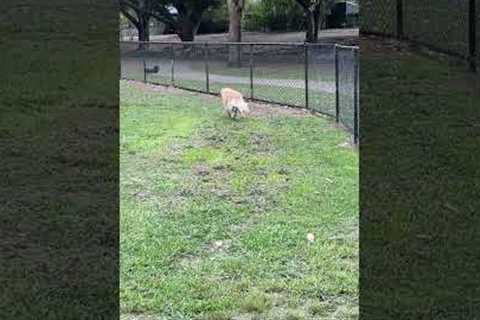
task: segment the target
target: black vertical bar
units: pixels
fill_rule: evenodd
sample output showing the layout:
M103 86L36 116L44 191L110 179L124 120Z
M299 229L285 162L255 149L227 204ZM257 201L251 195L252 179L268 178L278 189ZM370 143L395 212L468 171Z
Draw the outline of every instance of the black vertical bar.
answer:
M209 72L208 55L208 45L206 42L204 46L204 51L205 55L204 56L205 60L205 64L206 82L206 89L207 93L210 93L209 80Z
M175 54L174 45L172 42L171 47L171 84L174 85L174 76L175 58Z
M145 84L147 81L146 63L144 54L145 54L143 51L143 73L144 77L143 77L144 79L143 80Z
M146 57L147 47L144 42L143 44L143 52L142 50L143 63L144 81L145 84L147 81L147 70Z
M359 88L359 50L357 49L353 49L354 51L354 129L354 143L358 145L359 137L359 98L358 94Z
M338 52L339 48L335 44L334 46L334 50L335 70L335 107L336 107L335 111L335 115L336 123L339 123L339 113L340 109L339 104L339 69Z
M253 44L250 44L250 51L249 49L250 57L249 61L250 75L250 98L253 99L254 95L253 78Z
M397 14L397 37L400 39L402 39L404 35L404 27L403 25L404 19L403 0L397 0L397 4L396 8Z
M476 46L476 0L470 0L469 3L469 65L470 69L473 73L477 71L476 60L476 55L477 51Z
M308 78L308 69L309 65L308 56L308 45L306 42L304 45L304 56L305 74L305 106L308 110L309 108L309 97Z

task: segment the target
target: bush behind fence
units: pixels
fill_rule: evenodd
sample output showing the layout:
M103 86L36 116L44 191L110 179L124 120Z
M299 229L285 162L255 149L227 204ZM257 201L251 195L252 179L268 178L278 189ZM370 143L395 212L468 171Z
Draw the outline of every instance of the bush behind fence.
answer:
M137 42L121 42L121 78L166 85L218 95L222 88L227 86L236 89L249 99L297 107L303 107L333 117L353 135L355 144L358 142L359 131L358 120L359 107L358 47L339 46L331 44L252 43L149 42L144 44Z

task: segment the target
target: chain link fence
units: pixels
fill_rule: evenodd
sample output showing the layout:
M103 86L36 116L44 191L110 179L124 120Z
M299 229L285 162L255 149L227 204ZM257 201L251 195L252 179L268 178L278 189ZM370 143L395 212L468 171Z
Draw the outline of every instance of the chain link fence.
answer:
M252 100L304 108L333 117L354 136L354 143L358 143L359 131L358 121L359 107L358 47L341 46L333 44L276 43L224 43L174 42L121 42L121 78L165 85L217 95L223 87L230 87L241 92L245 97Z
M398 0L385 0L381 1L363 0L360 7L361 32L367 34L375 34L405 39L425 46L435 51L458 57L467 61L471 70L476 72L480 57L478 43L480 39L480 13L478 9L480 5L480 0L420 0L416 1Z

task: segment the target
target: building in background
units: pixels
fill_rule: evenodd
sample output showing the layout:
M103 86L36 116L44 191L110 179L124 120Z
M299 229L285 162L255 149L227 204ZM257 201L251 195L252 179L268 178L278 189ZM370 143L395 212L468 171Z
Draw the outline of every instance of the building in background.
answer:
M359 7L358 3L351 1L341 1L334 4L329 15L327 17L327 28L357 28L359 25Z

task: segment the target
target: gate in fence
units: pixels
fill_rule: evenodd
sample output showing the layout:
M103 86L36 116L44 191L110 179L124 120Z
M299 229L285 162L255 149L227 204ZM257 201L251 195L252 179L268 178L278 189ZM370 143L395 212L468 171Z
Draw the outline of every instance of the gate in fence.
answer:
M276 43L227 43L173 42L153 42L143 43L130 41L120 43L121 55L121 78L163 85L172 85L179 88L217 95L223 87L230 86L252 100L303 108L333 117L352 134L355 145L359 140L359 47L342 46L334 44Z

